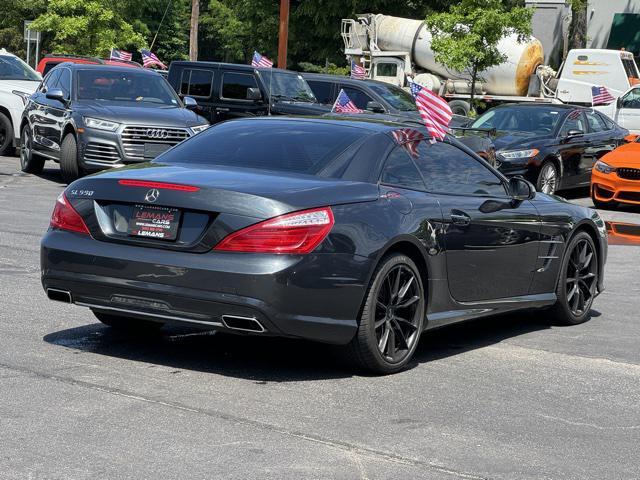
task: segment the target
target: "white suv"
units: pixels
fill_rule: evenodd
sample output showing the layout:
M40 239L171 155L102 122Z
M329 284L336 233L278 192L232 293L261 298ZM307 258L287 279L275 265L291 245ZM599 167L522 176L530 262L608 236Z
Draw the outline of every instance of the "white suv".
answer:
M0 49L0 156L9 153L14 146L18 146L20 135L19 128L22 114L28 98L37 88L41 80L41 76L18 57L8 52L4 49Z

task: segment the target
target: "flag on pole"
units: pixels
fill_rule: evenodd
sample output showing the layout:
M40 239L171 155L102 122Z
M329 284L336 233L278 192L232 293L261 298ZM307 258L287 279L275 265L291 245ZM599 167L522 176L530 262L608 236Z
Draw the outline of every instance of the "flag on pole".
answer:
M140 50L142 57L143 63L143 67L148 68L154 65L158 66L163 69L167 69L166 65L159 60L158 57L149 50L145 49Z
M592 106L600 105L604 105L612 103L615 99L611 93L610 93L606 87L602 86L591 86L592 96Z
M267 57L260 54L256 51L254 51L254 54L252 59L251 66L258 68L269 68L273 67L273 62L267 58Z
M362 113L364 110L359 109L348 96L343 89L341 89L337 98L332 108L332 112L341 113Z
M110 60L123 61L131 61L132 59L132 54L128 52L114 48L112 48L110 54Z
M352 59L351 64L351 73L350 75L352 79L357 79L362 80L366 78L366 69L362 66L358 64L356 64Z
M419 113L430 135L435 139L443 140L447 132L448 127L453 115L451 109L445 100L427 88L425 88L415 82L411 82L410 87Z

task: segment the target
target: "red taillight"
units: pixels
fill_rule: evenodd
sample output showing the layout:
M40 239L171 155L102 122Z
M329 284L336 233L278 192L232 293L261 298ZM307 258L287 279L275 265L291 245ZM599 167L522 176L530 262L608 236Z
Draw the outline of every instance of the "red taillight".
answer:
M71 205L64 194L62 192L58 197L51 217L50 226L52 228L77 232L85 234L89 234L89 231L82 218L78 213Z
M305 254L314 250L327 236L334 224L334 218L330 207L317 208L279 216L250 226L229 235L222 240L214 249L220 251L246 252L288 254Z
M195 192L200 190L200 188L196 186L161 182L122 179L117 182L121 185L127 186L162 189L190 192Z

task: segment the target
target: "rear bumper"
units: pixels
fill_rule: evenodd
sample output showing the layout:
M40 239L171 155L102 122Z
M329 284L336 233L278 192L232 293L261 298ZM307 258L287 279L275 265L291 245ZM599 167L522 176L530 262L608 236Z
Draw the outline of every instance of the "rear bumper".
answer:
M369 259L348 254L312 254L304 256L288 256L208 252L203 254L170 251L97 241L86 235L54 230L45 235L41 244L42 283L44 288L70 292L73 303L117 315L146 318L173 323L185 323L208 329L228 330L222 319L223 315L255 318L266 330L260 334L302 338L336 344L348 343L357 330L357 318L372 264Z
M604 174L594 169L592 172L591 185L592 194L595 199L604 202L612 201L636 205L640 205L640 181L634 180L621 179L614 173Z

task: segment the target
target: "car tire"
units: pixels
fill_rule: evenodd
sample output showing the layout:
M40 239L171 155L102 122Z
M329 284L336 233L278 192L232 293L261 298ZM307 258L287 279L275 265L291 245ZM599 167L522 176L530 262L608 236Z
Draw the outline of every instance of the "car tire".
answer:
M75 137L71 132L64 137L61 147L60 162L61 175L64 181L68 184L81 177L82 175L82 170L79 165L78 160L78 155L77 142Z
M553 162L547 160L540 169L536 183L536 189L541 192L552 195L557 191L559 182L558 172L557 168Z
M557 303L550 309L551 316L555 323L562 325L576 325L588 320L591 307L596 294L599 273L598 254L594 241L589 234L583 231L579 231L569 240L563 259L556 289Z
M355 365L369 372L377 374L391 374L404 369L410 361L418 344L423 327L425 314L425 292L419 269L410 257L400 254L392 254L383 258L373 274L360 316L358 329L348 348Z
M164 325L162 322L158 322L108 314L92 310L93 313L100 322L116 330L135 332L156 332Z
M26 173L35 174L40 174L42 171L45 163L45 159L33 153L33 144L30 129L28 125L25 125L22 129L21 134L20 157L21 170Z
M8 155L12 153L12 149L14 134L14 130L10 119L4 114L0 112L0 156L4 155Z

